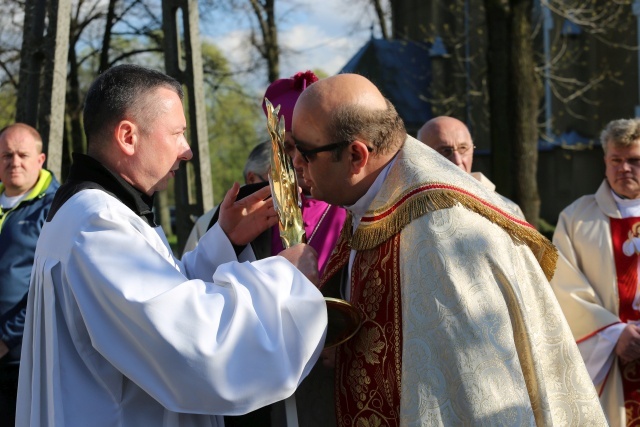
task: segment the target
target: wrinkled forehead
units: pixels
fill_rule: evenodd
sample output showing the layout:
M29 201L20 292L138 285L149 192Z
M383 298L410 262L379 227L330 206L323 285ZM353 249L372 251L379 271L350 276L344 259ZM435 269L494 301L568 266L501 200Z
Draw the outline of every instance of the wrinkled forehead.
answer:
M606 155L609 156L640 156L640 140L636 140L630 144L611 141L607 145Z
M453 129L449 130L445 129L439 131L436 135L436 147L454 147L467 146L472 145L471 137L468 133L461 130Z

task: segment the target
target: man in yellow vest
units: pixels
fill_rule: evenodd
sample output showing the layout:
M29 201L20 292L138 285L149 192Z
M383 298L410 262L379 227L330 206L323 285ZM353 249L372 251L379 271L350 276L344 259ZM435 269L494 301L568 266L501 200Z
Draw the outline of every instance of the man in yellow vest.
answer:
M14 425L15 408L20 354L25 316L27 296L36 243L42 227L48 214L53 197L59 185L54 176L42 166L46 157L42 150L42 139L37 130L27 124L15 123L0 131L0 203L0 425Z

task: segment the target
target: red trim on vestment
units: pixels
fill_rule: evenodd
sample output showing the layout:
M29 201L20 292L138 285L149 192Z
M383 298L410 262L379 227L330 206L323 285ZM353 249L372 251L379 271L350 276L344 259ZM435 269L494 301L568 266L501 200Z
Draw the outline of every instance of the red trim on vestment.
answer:
M366 216L361 219L361 222L373 222L381 219L391 214L402 204L406 202L406 200L421 192L439 189L444 189L456 191L472 198L478 201L484 205L506 217L512 221L524 226L531 228L535 228L530 224L523 220L513 216L508 213L489 203L477 196L469 192L454 186L445 184L427 184L419 187L411 191L401 198L388 209L380 214L373 216Z
M601 397L604 390L607 382L609 378L609 376L613 369L614 364L612 363L610 368L602 383L600 390L598 390L598 396Z
M622 323L623 322L618 321L605 326L591 333L584 337L577 340L576 341L578 344L594 336L604 330L614 325Z

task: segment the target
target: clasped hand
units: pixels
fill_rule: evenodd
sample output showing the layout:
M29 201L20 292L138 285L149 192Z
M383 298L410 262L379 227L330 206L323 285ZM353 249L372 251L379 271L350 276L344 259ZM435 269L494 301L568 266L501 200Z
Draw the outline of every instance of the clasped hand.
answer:
M640 358L640 328L634 324L628 324L622 332L619 338L615 348L616 353L621 360L626 363Z

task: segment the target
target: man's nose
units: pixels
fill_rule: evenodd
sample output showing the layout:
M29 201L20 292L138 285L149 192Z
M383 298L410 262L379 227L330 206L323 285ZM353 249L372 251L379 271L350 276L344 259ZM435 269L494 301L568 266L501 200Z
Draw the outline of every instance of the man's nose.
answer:
M292 159L294 167L294 168L299 169L303 168L303 167L306 163L297 149L294 149L292 155L293 155Z
M453 163L459 167L462 165L462 157L458 151L456 151L458 150L454 151L450 157L450 159Z
M179 158L182 161L187 161L193 158L193 153L189 145L185 143L184 151L181 154Z

